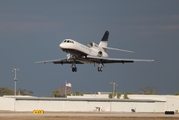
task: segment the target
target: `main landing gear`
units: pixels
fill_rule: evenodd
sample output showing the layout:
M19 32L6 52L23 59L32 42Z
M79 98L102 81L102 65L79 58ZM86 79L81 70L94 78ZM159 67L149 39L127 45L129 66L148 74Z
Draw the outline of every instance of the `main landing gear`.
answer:
M77 67L72 67L72 72L77 72Z

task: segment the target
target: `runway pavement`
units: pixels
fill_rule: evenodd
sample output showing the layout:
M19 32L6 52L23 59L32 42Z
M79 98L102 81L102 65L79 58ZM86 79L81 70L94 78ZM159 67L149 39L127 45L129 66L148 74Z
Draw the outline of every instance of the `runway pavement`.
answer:
M82 113L77 112L79 113L72 112L70 113L65 113L61 112L57 113L58 112L54 113L47 113L49 112L42 114L36 114L24 112L25 113L21 112L19 113L17 112L13 113L0 113L0 117L17 117L34 116L38 117L39 115L39 117L46 116L52 117L53 116L62 117L66 116L71 117L88 117L86 116L93 117L175 117L179 118L179 114L170 115L166 115L163 113L121 113L123 112L116 113L118 112L114 113L110 113L102 112L96 113L98 112L84 113L86 112Z

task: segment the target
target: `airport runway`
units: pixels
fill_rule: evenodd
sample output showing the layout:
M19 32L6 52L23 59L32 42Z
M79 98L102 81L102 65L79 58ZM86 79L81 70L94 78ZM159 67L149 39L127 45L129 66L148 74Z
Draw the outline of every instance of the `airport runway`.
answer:
M120 113L122 112L118 113L110 113L102 112L96 113L98 112L84 113L78 113L80 112L76 113L75 112L67 113L60 112L58 113L47 113L49 112L42 114L36 114L24 112L25 113L21 112L19 113L17 112L13 113L0 113L0 117L34 117L32 116L37 117L46 117L44 116L53 117L89 117L87 116L92 117L154 117L152 118L159 117L168 117L166 118L171 117L169 118L174 117L179 119L179 114L171 115L166 115L163 113Z

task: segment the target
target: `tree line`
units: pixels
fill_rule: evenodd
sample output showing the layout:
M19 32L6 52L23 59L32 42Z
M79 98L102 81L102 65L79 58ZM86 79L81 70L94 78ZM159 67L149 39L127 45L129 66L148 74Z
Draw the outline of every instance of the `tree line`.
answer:
M0 96L7 95L14 95L14 90L8 87L0 87ZM33 91L28 90L24 89L18 89L16 93L16 95L33 95Z
M145 95L158 95L157 90L156 88L152 87L143 87L139 89L140 94ZM108 96L108 98L111 98L109 99L114 98L118 98L118 100L121 96L121 93L116 91L112 91ZM130 94L137 94L135 93L124 93L123 98L124 99L129 99L128 96ZM174 95L179 96L179 92L175 92Z
M63 86L57 89L52 91L52 97L60 97L73 96L83 96L83 94L81 92L77 91L73 93L72 89L70 88L72 87L67 87Z
M111 92L113 93L109 93L108 98L113 99L111 98L115 98L119 99L120 98L122 94L121 93L116 91L115 89L114 91ZM123 98L124 99L130 99L128 97L128 93L124 93Z
M70 87L66 87L66 89L63 85L62 87L52 91L52 97L59 97L74 96L83 96L83 93L79 92L80 91L73 92L71 88ZM139 89L140 93L140 94L147 95L157 95L157 89L153 87L144 87ZM14 95L14 90L8 87L0 87L0 96L7 95ZM16 95L33 95L33 91L24 89L18 89L16 93ZM118 100L121 96L121 93L116 91L112 91L108 96L110 99L116 97L114 98L118 98ZM124 99L129 99L128 96L129 94L133 94L131 93L124 93ZM179 94L179 92L177 92L173 94L178 96Z

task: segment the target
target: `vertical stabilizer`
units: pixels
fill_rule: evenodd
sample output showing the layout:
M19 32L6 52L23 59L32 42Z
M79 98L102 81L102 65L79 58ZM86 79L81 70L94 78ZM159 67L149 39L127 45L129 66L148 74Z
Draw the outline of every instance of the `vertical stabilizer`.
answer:
M106 31L103 36L99 44L99 46L103 47L107 47L108 41L109 33L110 32Z

